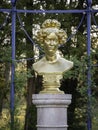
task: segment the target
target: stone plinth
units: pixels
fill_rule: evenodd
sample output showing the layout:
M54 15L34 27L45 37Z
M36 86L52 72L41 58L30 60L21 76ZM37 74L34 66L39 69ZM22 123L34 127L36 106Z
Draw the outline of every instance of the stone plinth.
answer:
M33 104L35 104L37 108L37 130L67 130L68 125L67 124L67 108L68 106L71 102L71 95L69 94L35 94L32 96L33 100Z

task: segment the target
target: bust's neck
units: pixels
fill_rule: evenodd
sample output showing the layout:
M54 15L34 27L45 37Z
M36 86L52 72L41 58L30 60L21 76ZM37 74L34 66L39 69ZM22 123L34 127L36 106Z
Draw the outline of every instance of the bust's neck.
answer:
M46 60L50 63L53 63L57 61L57 55L56 54L52 56L47 55L45 56Z

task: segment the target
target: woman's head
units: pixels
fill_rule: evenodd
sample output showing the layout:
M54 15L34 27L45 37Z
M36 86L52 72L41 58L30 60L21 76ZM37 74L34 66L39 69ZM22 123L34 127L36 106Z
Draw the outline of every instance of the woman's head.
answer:
M66 32L62 29L60 29L61 24L56 20L54 19L48 19L42 24L42 28L38 31L36 39L41 45L42 46L44 47L45 42L49 36L54 36L52 35L56 36L53 38L55 39L56 37L58 44L63 44L66 40L67 36Z

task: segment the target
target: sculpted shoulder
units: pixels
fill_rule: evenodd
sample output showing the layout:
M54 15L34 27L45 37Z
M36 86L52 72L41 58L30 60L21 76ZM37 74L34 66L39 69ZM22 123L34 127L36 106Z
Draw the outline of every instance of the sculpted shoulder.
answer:
M37 62L33 64L33 67L35 71L39 74L50 73L54 73L61 74L67 71L73 67L73 62L72 62L60 57L59 58L56 62L52 63L50 63L44 58L46 57L43 58Z

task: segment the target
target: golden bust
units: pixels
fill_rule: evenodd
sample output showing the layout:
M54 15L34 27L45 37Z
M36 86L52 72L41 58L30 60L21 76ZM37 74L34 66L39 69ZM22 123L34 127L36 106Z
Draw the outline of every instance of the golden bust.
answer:
M58 53L58 48L59 44L63 44L66 40L67 36L66 32L62 29L60 29L61 24L56 20L54 19L48 19L42 24L42 28L38 31L36 39L40 43L44 50L45 54L45 55L42 59L37 62L33 64L33 67L35 71L36 72L40 75L43 75L43 86L44 88L42 92L45 93L61 93L60 89L59 91L58 89L60 85L59 81L62 77L62 74L66 71L67 71L73 67L73 62L67 60L61 57Z

